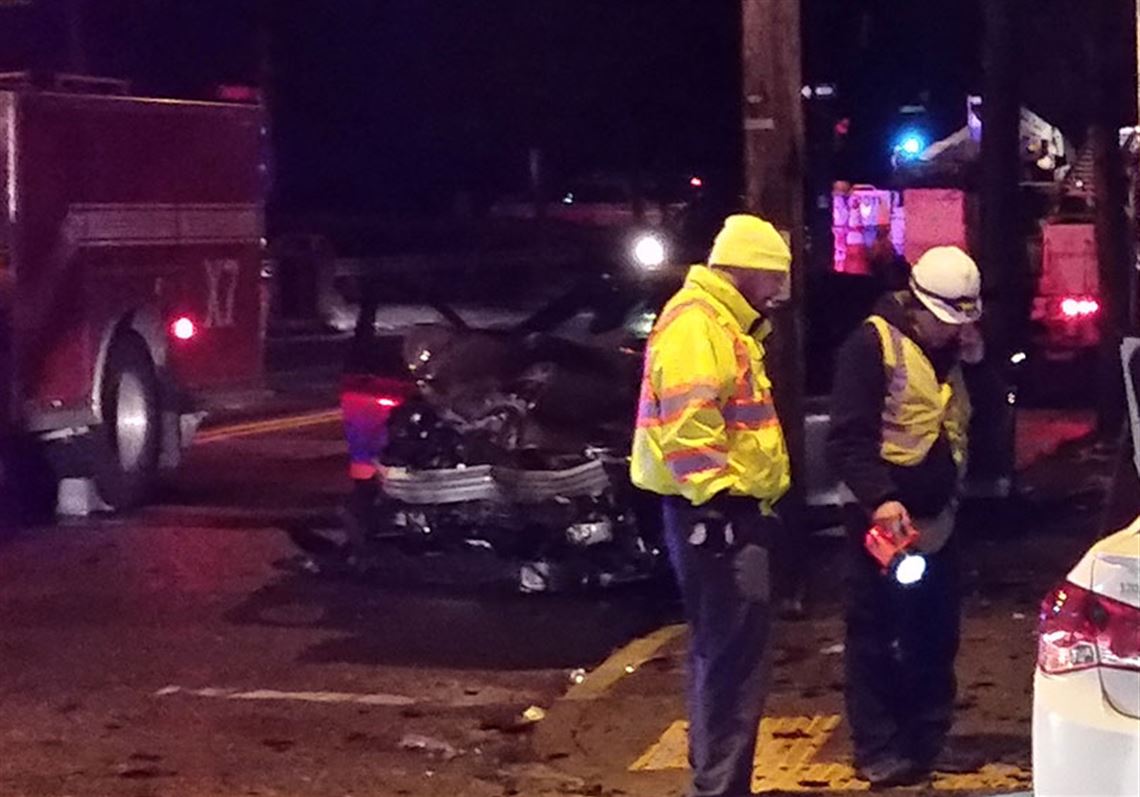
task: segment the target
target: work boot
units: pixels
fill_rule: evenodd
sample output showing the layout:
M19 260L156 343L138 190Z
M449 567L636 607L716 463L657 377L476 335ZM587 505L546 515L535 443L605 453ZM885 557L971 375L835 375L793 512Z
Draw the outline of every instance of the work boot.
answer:
M868 781L873 789L886 788L916 784L924 779L924 772L911 760L895 756L886 756L861 765L857 765L856 774L860 779Z
M977 772L986 762L985 756L974 751L958 749L951 746L942 748L934 757L920 760L919 764L922 771L944 774L964 774Z

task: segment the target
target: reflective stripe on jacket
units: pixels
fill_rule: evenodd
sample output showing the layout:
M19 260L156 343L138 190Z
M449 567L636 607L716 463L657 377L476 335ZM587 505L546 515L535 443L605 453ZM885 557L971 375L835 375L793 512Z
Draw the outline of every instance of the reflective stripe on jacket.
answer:
M761 318L726 278L703 266L693 266L682 289L664 308L648 341L631 465L631 478L638 487L663 495L679 495L700 506L721 492L756 498L771 505L789 489L790 477L787 450L773 401L770 381L765 370L763 345L747 331Z
M887 374L887 393L882 416L882 458L895 465L914 466L923 461L941 434L945 431L955 463L964 469L968 444L967 433L971 407L960 369L957 365L951 370L945 383L940 383L929 360L917 344L880 316L872 316L868 320L877 331L882 345L883 361Z

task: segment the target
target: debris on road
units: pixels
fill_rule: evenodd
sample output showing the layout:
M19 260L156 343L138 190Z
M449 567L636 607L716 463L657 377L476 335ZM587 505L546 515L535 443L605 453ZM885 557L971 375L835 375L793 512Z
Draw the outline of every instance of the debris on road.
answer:
M262 745L275 752L282 753L292 750L296 745L295 741L280 739L267 739L262 741Z
M546 718L546 711L538 705L532 705L520 712L514 711L497 713L484 718L480 725L480 730L491 730L503 733L520 733L532 730L536 724Z
M163 769L156 766L139 766L135 764L127 764L116 767L117 777L127 780L145 780L176 777L178 773L172 770Z
M563 793L571 794L598 793L582 778L565 772L546 764L536 763L520 763L506 766L499 770L497 774L499 780L512 782L516 784L525 783L537 784L541 783L550 784Z
M519 588L522 593L536 593L548 591L553 574L549 562L538 561L524 564L520 567L519 578Z
M406 734L399 742L398 747L402 750L421 751L430 755L437 755L447 762L461 756L462 752L445 741L420 734Z

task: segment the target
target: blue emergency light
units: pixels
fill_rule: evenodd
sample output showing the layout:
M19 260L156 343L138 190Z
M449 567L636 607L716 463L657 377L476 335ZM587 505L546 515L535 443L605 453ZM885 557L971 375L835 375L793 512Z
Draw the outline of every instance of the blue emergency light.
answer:
M926 138L921 134L915 131L906 131L900 135L895 144L895 153L900 159L907 160L916 160L927 147Z

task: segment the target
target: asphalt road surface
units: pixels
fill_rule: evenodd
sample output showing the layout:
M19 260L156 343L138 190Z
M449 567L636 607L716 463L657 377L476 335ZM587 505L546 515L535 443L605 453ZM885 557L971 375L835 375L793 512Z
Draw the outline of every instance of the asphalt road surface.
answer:
M681 685L685 641L674 602L662 592L634 588L590 597L529 596L432 587L396 589L339 575L309 572L287 528L335 528L346 460L335 413L307 412L280 422L248 422L210 431L194 448L185 469L165 487L158 505L129 516L71 522L0 539L0 795L57 796L344 795L680 795L686 781ZM976 776L927 784L919 792L971 794L1014 793L1030 789L1028 724L1037 601L1091 540L1097 516L1090 498L1078 492L1006 512L976 511L965 528L969 596L961 668L958 740L985 753L990 763ZM842 717L840 629L834 539L813 542L808 564L812 600L809 620L779 624L775 689L762 732L757 789L815 793L856 792Z

